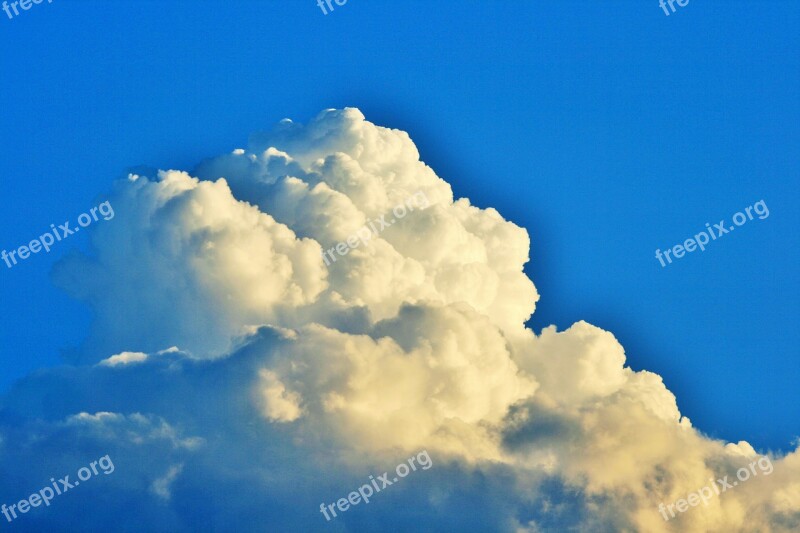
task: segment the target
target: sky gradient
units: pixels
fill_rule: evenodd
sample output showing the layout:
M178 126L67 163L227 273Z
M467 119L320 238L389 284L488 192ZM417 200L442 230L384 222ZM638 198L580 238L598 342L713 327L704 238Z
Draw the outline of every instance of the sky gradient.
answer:
M528 230L531 256L524 269L541 297L528 324L537 334L552 323L560 332L582 320L612 333L624 349L629 367L659 374L694 427L711 438L748 442L759 451L792 451L800 434L798 301L800 128L800 5L790 1L714 3L696 0L667 17L655 1L589 2L371 2L352 0L325 16L312 0L287 2L117 2L53 0L9 20L0 12L4 104L0 109L0 182L5 186L0 213L0 249L11 250L108 199L114 181L134 171L153 178L155 169L193 171L202 160L248 145L248 134L269 129L283 118L309 124L324 109L358 108L370 123L408 132L425 164L452 187L453 194ZM93 332L90 308L54 284L54 264L78 250L91 253L87 234L81 234L8 270L1 262L0 392L34 372L69 361ZM761 200L769 207L769 217L751 222L663 268L654 255L683 241Z

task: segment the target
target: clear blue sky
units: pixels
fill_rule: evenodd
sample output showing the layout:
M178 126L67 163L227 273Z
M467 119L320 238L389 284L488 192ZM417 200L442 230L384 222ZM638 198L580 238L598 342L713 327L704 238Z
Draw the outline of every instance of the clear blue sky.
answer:
M528 271L542 296L531 326L538 330L553 322L563 329L581 318L613 332L625 346L630 366L659 373L678 398L679 408L700 429L717 438L749 441L759 448L785 449L800 432L798 302L800 127L800 4L791 1L727 2L694 1L667 17L655 1L575 2L350 1L325 17L312 0L241 2L56 0L35 6L11 21L0 11L0 64L4 100L0 110L0 248L13 249L101 201L112 180L136 165L190 170L199 160L245 144L248 135L285 117L304 122L326 107L356 106L374 123L409 131L425 161L461 195L482 207L493 207L531 233L532 249ZM89 312L51 285L48 274L55 260L73 247L86 245L85 235L78 235L46 256L40 254L9 271L0 263L0 389L40 367L59 364L60 350L78 344L88 331ZM771 213L663 269L653 255L682 241L762 199Z

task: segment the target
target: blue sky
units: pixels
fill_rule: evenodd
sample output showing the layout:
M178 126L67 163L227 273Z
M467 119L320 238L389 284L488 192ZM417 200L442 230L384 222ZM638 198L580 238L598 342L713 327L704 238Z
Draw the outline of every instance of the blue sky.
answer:
M532 252L526 270L542 296L530 325L537 331L552 323L563 329L582 319L614 333L625 348L631 368L659 373L695 426L712 436L735 441L745 439L760 449L787 450L798 435L800 404L797 400L800 335L796 326L800 155L800 6L795 2L711 2L696 0L667 17L655 2L371 2L352 0L325 17L311 0L287 2L55 2L36 6L11 21L0 16L4 105L0 113L0 182L3 186L0 247L13 249L102 201L111 181L137 166L190 170L200 159L244 145L250 132L266 129L285 116L304 123L326 108L358 107L372 123L409 132L426 164L478 207L491 207L530 232ZM59 364L61 350L78 345L88 335L90 311L53 286L48 273L57 259L74 247L86 247L86 235L79 235L44 257L41 253L12 270L0 269L0 298L2 302L0 384L3 389L37 369ZM747 223L725 238L662 269L654 255L762 199L771 216Z

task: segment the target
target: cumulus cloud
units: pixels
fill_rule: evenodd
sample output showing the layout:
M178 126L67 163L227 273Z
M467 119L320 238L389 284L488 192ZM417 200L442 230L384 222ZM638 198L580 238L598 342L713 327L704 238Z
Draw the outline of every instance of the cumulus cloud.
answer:
M658 509L750 464L760 456L747 442L726 443L705 437L679 412L676 400L658 375L625 367L625 351L612 334L581 321L561 333L551 326L537 335L524 327L539 297L522 268L529 259L530 239L525 229L453 195L451 187L423 162L407 133L373 125L356 109L326 110L305 126L285 119L271 131L253 135L245 147L199 163L195 169L132 176L115 184L109 198L117 213L113 223L92 227L92 254L71 254L54 269L54 281L94 310L92 330L66 366L40 371L16 384L3 399L0 414L0 476L0 499L14 503L44 485L50 477L71 472L108 453L117 469L49 507L25 515L14 527L31 528L248 531L261 529L363 531L414 530L447 531L792 531L800 527L800 452L770 457L774 468L665 523ZM320 502L331 502L425 448L435 467L412 475L370 505L357 506L328 524L319 512ZM386 230L327 265L321 255L383 215L392 221ZM430 202L396 219L391 210L419 193ZM78 521L90 507L92 519Z
M123 352L103 360L98 364L106 366L114 366L131 364L144 361L148 358L147 354L140 352Z

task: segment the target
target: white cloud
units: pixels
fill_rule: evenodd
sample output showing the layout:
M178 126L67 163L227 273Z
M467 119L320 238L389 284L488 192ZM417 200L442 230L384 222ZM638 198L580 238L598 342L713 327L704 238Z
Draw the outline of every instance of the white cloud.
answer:
M115 355L104 360L99 363L100 365L113 367L114 366L131 364L141 362L146 360L148 356L147 354L140 352L122 352L122 353Z
M169 501L172 497L170 487L175 480L179 475L183 468L183 464L171 466L164 476L164 477L155 480L151 486L151 491L164 500Z
M348 512L337 523L348 530L379 531L386 522L408 530L422 516L431 530L522 531L588 530L689 531L790 531L800 526L800 452L773 458L774 473L755 478L665 524L657 509L752 461L757 454L748 443L727 444L702 436L679 411L675 397L656 374L625 368L625 351L612 334L581 321L562 333L548 327L538 336L523 327L539 296L523 270L531 247L527 232L496 213L453 197L452 188L423 163L407 133L371 125L357 109L327 110L306 126L285 120L271 132L252 136L248 147L204 162L190 173L169 170L152 177L137 176L116 184L111 200L117 214L113 223L93 228L93 255L71 255L55 269L57 283L93 307L97 318L74 366L45 371L19 383L5 399L0 414L0 468L27 488L35 479L19 462L47 456L51 469L74 470L87 446L106 447L118 463L114 484L99 496L106 510L95 518L99 526L120 526L147 510L145 529L193 530L215 524L238 530L257 530L267 521L279 530L311 530L323 527L318 502L330 501L421 449L428 450L437 466L383 496L392 502ZM421 190L432 204L397 221L370 242L325 267L321 253ZM29 516L37 525L50 524L50 515ZM0 497L22 497L2 487Z

